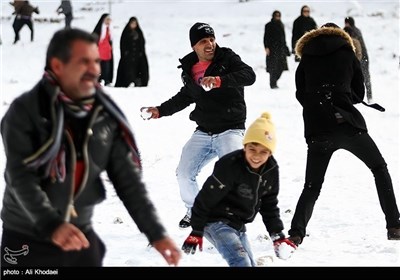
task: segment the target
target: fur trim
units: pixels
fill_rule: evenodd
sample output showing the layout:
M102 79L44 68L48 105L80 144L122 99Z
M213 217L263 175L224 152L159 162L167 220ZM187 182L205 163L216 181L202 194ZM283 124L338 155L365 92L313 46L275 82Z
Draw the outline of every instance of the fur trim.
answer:
M340 36L344 38L351 46L354 52L355 52L355 48L354 44L350 35L343 30L339 28L329 27L321 27L321 28L313 30L310 31L305 33L297 42L295 48L296 55L300 57L302 56L304 46L311 40L319 36L324 35Z

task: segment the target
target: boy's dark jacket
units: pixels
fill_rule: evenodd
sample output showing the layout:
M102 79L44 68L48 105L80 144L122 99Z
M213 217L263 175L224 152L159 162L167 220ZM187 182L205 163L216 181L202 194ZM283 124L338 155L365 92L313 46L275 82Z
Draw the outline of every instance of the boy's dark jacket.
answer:
M196 198L192 211L191 224L193 231L199 234L203 234L204 227L209 223L220 221L224 222L237 230L245 231L245 224L253 221L257 213L260 213L267 230L270 233L280 233L283 229L283 223L280 217L280 212L278 206L279 180L279 168L275 159L271 156L262 168L259 173L252 171L245 160L244 149L239 149L224 156L216 162L212 175L206 181Z
M49 238L54 230L64 221L69 221L85 232L90 229L94 206L105 199L105 188L100 177L102 170L106 171L117 193L140 230L146 235L151 242L163 238L165 232L156 215L154 207L148 198L147 192L141 180L140 160L133 136L125 117L115 104L100 88L96 88L95 101L83 139L82 153L85 166L85 172L78 192L74 195L74 169L77 155L69 133L64 128L64 106L57 96L60 92L58 86L52 83L46 76L31 90L14 100L1 122L1 131L7 159L5 174L6 189L4 195L1 216L4 228L25 234L40 239ZM75 208L78 217L72 217L71 206ZM61 172L65 167L65 176L53 172Z

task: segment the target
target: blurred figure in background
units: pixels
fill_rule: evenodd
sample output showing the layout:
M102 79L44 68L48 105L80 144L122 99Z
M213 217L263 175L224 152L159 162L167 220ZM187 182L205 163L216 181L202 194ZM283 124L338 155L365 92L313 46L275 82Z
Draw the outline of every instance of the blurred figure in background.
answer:
M135 87L144 87L148 85L149 75L148 61L145 50L145 39L136 17L131 17L129 20L122 33L120 41L120 49L121 55L118 67L115 87L127 87L132 83L134 83Z
M112 44L111 21L111 16L107 13L101 14L101 16L93 31L93 33L97 35L98 39L98 44L101 62L101 72L99 78L99 82L103 81L104 85L110 85L113 79L113 49Z
M10 3L13 7L14 5L14 10L13 14L15 14L16 15L14 20L13 27L15 33L15 37L14 44L16 44L20 39L19 33L23 26L27 25L31 32L31 41L35 40L34 39L34 27L32 18L32 14L34 13L39 14L39 10L38 7L34 7L28 2L30 1L15 1Z
M71 1L67 0L62 0L61 3L61 5L57 8L56 12L59 14L64 14L65 18L65 28L70 28L73 17Z
M367 99L368 103L372 103L373 100L371 82L369 68L369 58L364 40L360 29L356 27L354 18L352 17L346 17L345 20L345 27L349 27L353 29L354 33L354 38L355 38L360 41L362 53L361 66L362 71L364 78L364 83L365 83Z
M294 22L293 21L292 38L291 42L292 44L292 53L295 54L295 46L297 42L305 33L309 31L317 28L317 25L315 21L310 15L310 7L306 5L304 5L301 9L301 13L299 17L298 16ZM295 55L295 61L297 62L301 61L299 57Z
M283 72L283 71L288 70L287 56L290 56L290 52L286 42L284 26L281 20L281 15L280 11L274 11L272 15L271 21L265 25L264 40L264 46L266 54L266 70L270 75L270 86L272 90L278 88L277 83Z
M353 29L351 27L347 26L342 29L345 31L349 34L352 39L355 49L355 54L359 61L361 61L362 57L362 49L360 41L355 37L355 33Z

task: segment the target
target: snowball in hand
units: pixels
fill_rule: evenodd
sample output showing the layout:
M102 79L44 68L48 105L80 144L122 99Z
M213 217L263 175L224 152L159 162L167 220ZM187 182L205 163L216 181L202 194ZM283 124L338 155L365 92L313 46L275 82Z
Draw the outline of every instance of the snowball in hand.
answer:
M151 118L152 114L151 112L147 112L148 108L142 108L141 111L141 115L142 119L147 120Z
M208 91L212 89L213 87L213 86L211 83L211 87L205 86L207 85L202 85L203 89L206 91Z

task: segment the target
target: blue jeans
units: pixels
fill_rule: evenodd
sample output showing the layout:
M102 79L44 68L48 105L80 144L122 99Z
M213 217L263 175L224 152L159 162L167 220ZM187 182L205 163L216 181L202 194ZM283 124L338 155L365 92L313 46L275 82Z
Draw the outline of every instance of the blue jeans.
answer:
M236 230L228 225L222 222L217 222L213 223L209 223L204 229L204 236L218 251L227 262L230 267L247 267L256 266L252 253L249 241L248 241L246 233Z
M223 132L219 134L209 135L207 133L197 130L196 130L183 148L180 160L176 172L178 182L180 189L180 195L186 207L190 210L199 191L199 187L196 178L204 166L208 164L212 159L216 157L220 158L226 154L239 149L243 148L243 143L244 129L231 129Z

